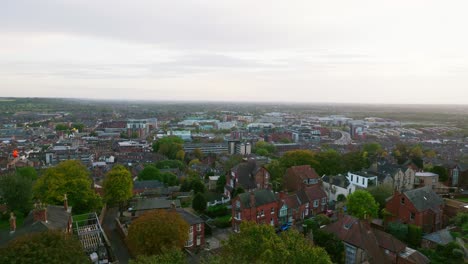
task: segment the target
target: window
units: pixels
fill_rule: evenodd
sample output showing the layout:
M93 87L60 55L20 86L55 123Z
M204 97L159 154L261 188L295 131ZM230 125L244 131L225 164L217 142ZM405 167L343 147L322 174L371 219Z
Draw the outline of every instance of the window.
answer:
M362 183L364 186L364 178L362 178Z
M322 204L326 204L326 199L328 198L324 197L322 199Z
M190 226L189 230L189 234L192 234L193 232L193 226Z
M403 196L401 199L401 204L405 204L405 198Z
M196 245L199 246L201 245L201 237L199 234L196 239Z
M236 212L235 217L237 220L241 220L241 212Z
M272 217L270 220L270 225L273 226L274 226L274 220Z
M240 202L238 199L236 202L236 208L240 208Z
M313 204L314 208L317 208L319 205L319 200L314 200L314 206Z
M201 224L199 224L201 223L197 224L197 228L196 229L197 231L201 231Z
M410 213L410 219L412 222L415 218L415 214L411 212Z
M353 181L353 176L355 175L351 175L351 181Z
M274 214L275 212L275 210L272 206L271 210L271 214Z
M262 217L265 216L263 208L261 211L261 215Z
M185 246L185 247L189 247L193 246L193 241L192 237L189 237L189 240L186 241Z

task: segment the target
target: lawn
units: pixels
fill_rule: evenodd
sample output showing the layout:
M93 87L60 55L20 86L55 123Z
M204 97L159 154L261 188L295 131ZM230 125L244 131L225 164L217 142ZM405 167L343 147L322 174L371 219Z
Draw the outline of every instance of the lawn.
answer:
M459 197L461 198L456 198L456 200L463 202L468 203L468 197Z
M0 230L8 230L10 228L9 219L0 219ZM23 225L24 220L24 216L20 215L18 216L16 216L16 224L17 228L18 228Z

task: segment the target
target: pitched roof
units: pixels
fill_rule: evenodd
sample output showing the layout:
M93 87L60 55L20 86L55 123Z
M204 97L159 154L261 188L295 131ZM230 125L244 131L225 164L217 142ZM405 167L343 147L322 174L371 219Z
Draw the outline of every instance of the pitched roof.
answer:
M315 200L317 200L327 196L325 192L323 190L320 185L311 185L313 186L308 186L298 191L297 194L302 203L308 202L312 202Z
M69 217L71 216L71 213L66 210L63 206L56 206L51 205L47 206L47 222L42 222L43 224L47 229L54 230L58 229L59 230L63 230L67 228L68 226ZM32 210L24 221L23 225L26 226L30 226L36 223L38 221L34 221L33 211Z
M315 170L314 168L313 168L309 165L302 165L300 166L293 166L287 169L286 174L293 175L300 178L301 180L310 179L317 179L320 177L319 176Z
M250 208L250 195L253 194L255 198L255 206L259 206L275 202L277 201L276 197L273 191L264 189L265 190L257 190L252 192L244 193L240 194L239 197L242 204L244 208Z
M452 236L449 231L450 230L444 229L443 229L436 232L428 234L423 236L423 239L425 239L438 244L441 245L446 245L454 240Z
M343 188L347 188L350 184L349 180L346 177L346 176L340 174L338 175L330 176L326 175L322 177L322 181L333 184L333 185L338 186Z
M147 189L153 189L161 187L164 187L164 184L161 182L157 180L147 180L145 181L135 181L133 187L134 190Z
M439 206L444 204L443 199L439 196L432 190L431 186L426 186L421 188L410 190L403 193L411 202L419 212L425 211L429 209L434 209L432 210L438 211Z
M158 198L148 198L144 199L138 199L135 206L132 210L133 211L149 210L156 209L167 209L172 207L172 204L175 204L176 208L181 207L180 200L169 200Z
M333 233L344 242L365 250L370 259L370 263L390 263L389 259L386 258L379 247L379 241L377 237L371 228L369 224L365 222L351 216L347 215L340 219L336 222L324 227L324 230L328 232Z
M244 162L239 164L232 169L236 174L238 180L237 184L241 186L246 189L252 189L256 188L256 185L254 177L255 173L261 168L255 161L251 160L247 161L249 162Z
M186 210L181 208L177 208L176 211L185 221L191 225L197 224L199 223L203 223L204 221L203 219L191 213Z

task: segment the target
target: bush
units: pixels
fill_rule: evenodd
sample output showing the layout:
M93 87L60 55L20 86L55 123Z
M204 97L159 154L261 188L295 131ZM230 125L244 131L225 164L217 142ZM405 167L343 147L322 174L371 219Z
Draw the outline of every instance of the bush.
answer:
M408 243L411 247L416 248L420 246L422 237L422 228L414 225L408 225L408 233L407 235Z
M218 205L210 207L206 209L205 214L209 216L210 217L214 218L227 215L230 213L227 207L228 206L221 204L223 205Z
M219 228L226 228L231 226L231 215L225 215L227 216L218 217L215 219L214 220L214 225Z

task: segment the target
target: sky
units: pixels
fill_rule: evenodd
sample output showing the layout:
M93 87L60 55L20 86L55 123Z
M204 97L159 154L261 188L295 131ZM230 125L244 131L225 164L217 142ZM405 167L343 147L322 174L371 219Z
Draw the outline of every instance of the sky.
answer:
M468 0L437 1L427 0L340 0L305 0L301 1L251 0L170 1L148 0L121 1L117 0L13 0L0 0L0 97L61 97L111 99L270 102L317 102L399 104L468 104L468 15Z

